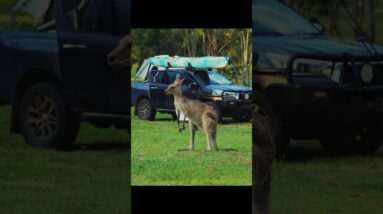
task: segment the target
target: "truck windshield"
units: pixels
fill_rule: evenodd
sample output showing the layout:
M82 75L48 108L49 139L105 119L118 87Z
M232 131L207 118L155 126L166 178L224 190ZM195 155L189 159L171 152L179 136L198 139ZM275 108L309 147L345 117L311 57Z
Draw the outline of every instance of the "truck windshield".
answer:
M208 73L210 81L210 85L231 85L232 83L232 82L222 75L214 71L208 71Z
M231 85L232 83L232 82L222 75L218 73L215 71L197 70L193 72L196 79L197 78L201 81L202 81L207 85Z
M314 35L321 34L321 32L299 14L294 11L287 6L283 3L277 0L252 0L252 10L253 34L256 35Z

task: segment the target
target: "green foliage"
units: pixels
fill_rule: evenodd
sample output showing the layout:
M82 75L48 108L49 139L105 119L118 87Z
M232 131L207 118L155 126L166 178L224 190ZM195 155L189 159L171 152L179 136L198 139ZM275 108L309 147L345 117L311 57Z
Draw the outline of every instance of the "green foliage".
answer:
M0 3L0 29L15 30L32 30L34 29L36 24L34 19L30 14L20 11L16 13L12 14L11 10L16 1L14 0L2 0Z
M356 1L346 0L324 0L320 1L312 0L285 0L286 3L308 19L317 18L326 28L328 33L335 36L350 39L355 39L355 34L349 25L344 15L345 15L342 8L346 8L355 16L356 20L362 20L362 25L367 34L378 43L383 44L383 25L379 24L379 20L383 20L383 5L381 0L373 0L373 5L369 10L366 3L370 0L363 0L364 4L364 11L361 15L356 14ZM368 15L372 14L376 22L368 22ZM369 32L368 29L370 29L375 27L375 32Z
M297 9L302 13L306 15L319 14L317 15L325 16L329 16L331 13L333 8L336 6L348 7L352 2L351 0L320 0L322 1L314 0L285 0L288 4L296 9Z
M132 32L133 43L132 52L132 59L133 65L139 66L144 59L156 55L162 55L166 54L172 56L176 55L183 56L202 56L211 55L228 56L232 58L233 63L232 67L226 68L221 71L224 75L228 77L238 84L247 84L251 83L251 37L246 37L246 35L251 35L251 29L134 29ZM246 43L246 48L242 45ZM246 75L242 75L245 71ZM240 72L236 74L233 72Z

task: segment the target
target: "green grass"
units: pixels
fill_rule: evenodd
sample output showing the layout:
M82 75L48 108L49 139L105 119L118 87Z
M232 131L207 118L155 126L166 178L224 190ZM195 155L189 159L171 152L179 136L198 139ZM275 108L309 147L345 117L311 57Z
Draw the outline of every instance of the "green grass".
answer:
M143 121L134 116L132 120L132 185L251 185L251 142L252 136L250 123L227 123L219 126L217 135L218 145L223 148L234 148L239 151L221 152L207 152L206 139L200 130L196 135L196 151L177 151L180 149L184 149L188 148L189 132L188 128L183 132L179 134L176 121L172 120L170 115L162 114L157 114L156 121Z
M82 125L76 148L72 151L57 151L50 149L35 148L26 144L21 136L8 134L10 108L0 107L0 213L61 213L65 214L76 213L129 213L130 205L130 151L124 147L128 140L127 130L105 129L98 129L86 123Z
M369 213L373 214L383 213L383 147L372 156L366 157L353 156L349 157L343 157L327 156L317 141L298 141L291 144L289 152L292 159L286 162L275 162L273 167L272 184L272 213L305 213L310 214L333 213Z

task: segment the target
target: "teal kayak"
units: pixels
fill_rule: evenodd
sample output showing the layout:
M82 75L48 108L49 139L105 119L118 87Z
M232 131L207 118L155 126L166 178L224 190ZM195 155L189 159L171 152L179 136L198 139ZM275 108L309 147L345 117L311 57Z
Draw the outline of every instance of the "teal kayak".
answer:
M203 57L195 58L191 63L193 68L222 68L228 65L230 61L230 58L228 57L223 57L205 56L207 57Z
M155 66L165 67L182 68L187 68L189 67L202 69L203 68L222 68L226 66L230 63L230 58L228 57L217 57L213 56L199 57L178 57L180 56L171 57L167 55L163 55L161 56L157 56L149 58L150 63L154 65Z

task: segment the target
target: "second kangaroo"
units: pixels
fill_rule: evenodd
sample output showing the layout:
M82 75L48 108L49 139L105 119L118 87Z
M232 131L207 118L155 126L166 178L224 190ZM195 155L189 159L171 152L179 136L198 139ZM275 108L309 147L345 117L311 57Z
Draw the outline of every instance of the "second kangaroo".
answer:
M199 129L205 133L207 141L207 151L216 151L220 150L227 151L234 149L219 149L216 141L218 120L218 116L215 110L210 106L197 100L188 99L188 98L182 95L181 85L184 79L180 78L182 79L177 79L165 90L165 94L172 94L174 97L174 103L177 116L178 126L180 133L184 128L184 124L185 120L182 121L182 125L180 128L180 121L179 123L180 113L184 114L184 116L189 118L190 138L190 142L189 149L194 151L195 132Z

